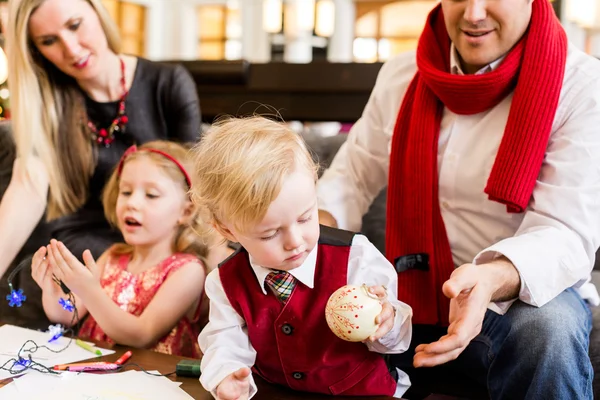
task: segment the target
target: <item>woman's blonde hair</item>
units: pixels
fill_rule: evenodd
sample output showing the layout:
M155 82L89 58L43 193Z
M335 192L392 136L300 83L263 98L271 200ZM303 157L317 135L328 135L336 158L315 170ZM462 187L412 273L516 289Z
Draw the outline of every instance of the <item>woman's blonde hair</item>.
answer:
M73 212L83 205L88 198L89 180L94 170L96 157L85 122L87 118L83 98L75 80L62 72L40 54L28 34L28 26L31 15L45 0L9 0L9 16L6 34L6 43L9 74L8 83L11 94L11 122L17 148L18 156L27 166L29 157L36 156L40 158L45 166L49 176L50 188L48 200L47 219L54 219ZM98 16L110 49L117 55L120 51L120 37L116 26L99 0L86 0L94 9Z
M117 165L103 191L102 198L105 216L113 226L118 227L118 219L116 213L116 208L119 191L120 178L119 165L123 168L131 161L143 158L150 160L168 175L175 182L181 185L181 190L187 193L189 189L185 176L177 164L162 154L143 150L147 149L154 149L165 153L177 160L186 171L191 171L193 166L190 156L189 148L177 143L159 140L146 143L138 147L137 150L123 156L122 164ZM203 221L199 214L197 206L192 203L189 217L185 223L179 225L173 241L173 251L193 254L204 260L208 256L209 246L215 242L212 237L197 233L207 231L202 227ZM116 247L114 251L120 254L133 252L133 246L124 244Z
M228 221L241 231L247 231L249 227L263 219L270 205L279 195L284 179L297 168L305 168L314 173L316 183L318 166L312 158L303 139L284 124L258 116L243 118L230 118L219 121L209 129L192 151L194 163L192 178L192 200L201 207L209 223L221 227L223 221Z

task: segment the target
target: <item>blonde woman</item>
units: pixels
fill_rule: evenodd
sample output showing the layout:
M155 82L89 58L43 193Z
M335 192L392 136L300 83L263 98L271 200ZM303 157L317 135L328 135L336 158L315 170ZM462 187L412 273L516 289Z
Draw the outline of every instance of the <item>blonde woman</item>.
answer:
M48 220L51 236L66 244L78 258L88 247L96 258L112 244L122 240L119 232L110 228L102 212L101 191L112 169L129 146L159 139L192 142L198 137L200 126L200 111L194 82L182 66L163 65L120 53L119 34L99 0L9 0L9 19L6 36L10 76L12 123L17 152L10 184L0 202L0 237L12 239L0 241L0 276L5 272L44 214Z

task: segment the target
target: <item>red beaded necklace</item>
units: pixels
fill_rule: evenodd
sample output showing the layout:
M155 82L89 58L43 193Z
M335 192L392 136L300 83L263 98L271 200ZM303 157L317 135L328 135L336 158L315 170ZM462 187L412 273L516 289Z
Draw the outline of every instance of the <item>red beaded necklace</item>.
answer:
M104 145L106 147L110 147L111 143L115 141L115 135L120 132L121 134L125 133L125 128L129 118L125 114L125 102L129 91L126 89L125 72L125 65L123 59L120 57L121 79L120 81L123 92L119 102L117 115L108 128L102 128L98 129L94 123L88 119L87 125L90 131L91 137L93 141L100 145Z

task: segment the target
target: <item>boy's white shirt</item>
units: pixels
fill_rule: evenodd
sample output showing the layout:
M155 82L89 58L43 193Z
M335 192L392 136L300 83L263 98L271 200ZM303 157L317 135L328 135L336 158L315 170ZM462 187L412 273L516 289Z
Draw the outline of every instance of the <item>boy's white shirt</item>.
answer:
M210 301L209 322L199 336L199 344L204 355L201 362L202 373L200 381L205 389L209 391L216 397L216 387L225 377L243 367L252 367L256 359L256 352L248 338L246 323L231 305L224 291L217 268L206 278L205 291ZM387 334L376 342L366 344L370 351L386 354L402 353L409 347L412 334L412 308L397 299L397 273L394 268L365 236L358 234L354 237L349 254L348 263L347 284L358 285L366 284L367 286L384 285L388 291L388 299L396 310L394 326ZM302 265L290 271L293 276L309 288L313 289L318 246L315 246ZM263 293L268 295L264 283L266 276L272 270L256 265L250 258L250 263ZM401 397L410 385L409 375L398 369L398 379L395 397ZM257 389L251 374L249 378L250 386L250 398L256 394Z

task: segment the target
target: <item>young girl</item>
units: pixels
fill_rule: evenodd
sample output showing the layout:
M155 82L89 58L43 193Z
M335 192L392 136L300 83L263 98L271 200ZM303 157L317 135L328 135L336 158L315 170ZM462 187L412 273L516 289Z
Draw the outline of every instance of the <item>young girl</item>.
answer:
M401 353L407 349L411 338L411 308L397 299L397 274L394 268L363 235L318 226L316 186L317 168L301 138L282 124L259 117L244 119L232 119L212 127L195 149L193 200L204 208L210 224L230 240L241 244L242 248L208 275L205 289L210 302L210 322L198 337L203 354L201 384L219 400L247 399L257 393L250 369L269 382L286 386L294 390L347 396L402 395L410 383L407 375L378 353ZM383 311L375 318L380 328L364 343L346 342L336 337L325 323L325 304L333 292L346 284L359 285L366 284L382 303Z
M95 262L88 249L83 253L84 265L60 242L53 239L49 246L38 249L32 261L32 276L43 291L43 306L47 316L51 321L67 325L72 323L73 313L63 310L58 298L65 297L60 287L53 282L52 275L63 282L74 294L80 320L89 313L79 332L79 337L150 349L167 353L195 357L200 355L197 342L199 313L204 284L209 245L218 243L215 236L198 237L199 219L197 210L187 195L191 185L188 173L187 149L178 144L164 141L154 141L137 148L133 146L126 151L104 190L103 203L107 219L120 230L126 243L113 245ZM217 247L216 254L222 249Z

